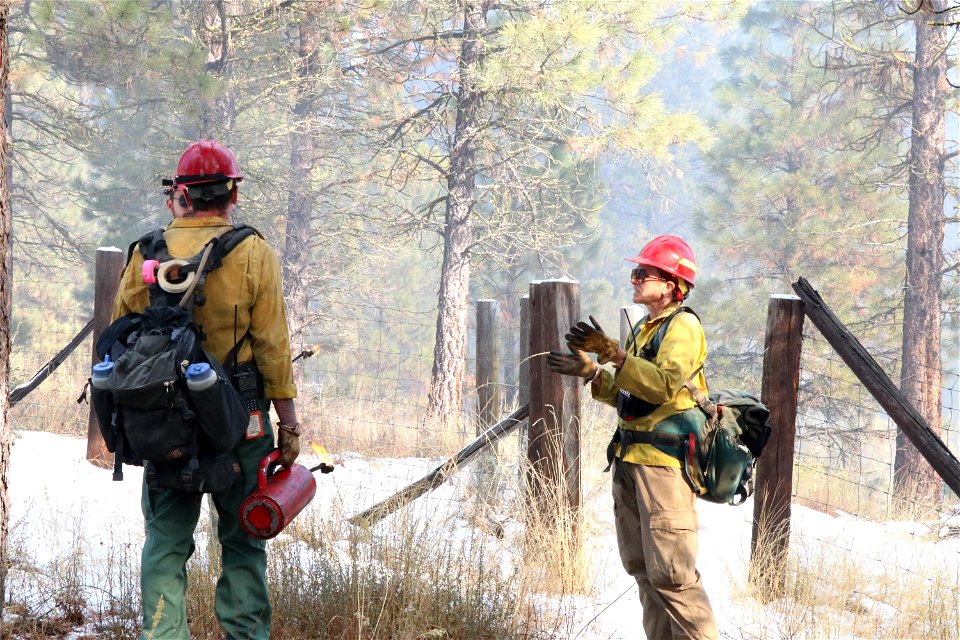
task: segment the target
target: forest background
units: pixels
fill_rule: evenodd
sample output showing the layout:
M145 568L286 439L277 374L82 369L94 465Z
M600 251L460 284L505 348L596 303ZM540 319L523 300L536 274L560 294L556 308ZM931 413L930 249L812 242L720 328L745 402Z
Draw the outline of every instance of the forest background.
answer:
M236 220L258 226L281 254L295 352L317 342L321 354L304 371L304 394L335 391L344 382L337 359L359 359L377 342L389 341L401 363L429 361L429 381L415 388L433 417L465 411L470 302L498 298L505 325L514 328L529 280L574 276L582 285L582 309L616 328L618 308L631 299L625 259L661 232L689 238L698 258L697 285L690 302L703 318L711 349L710 384L758 389L766 300L802 276L811 281L894 378L899 375L932 426L940 431L942 372L960 367L960 307L958 303L957 130L952 7L949 3L841 2L415 1L327 1L23 0L9 4L9 169L13 274L12 352L30 350L56 319L29 304L47 284L82 308L92 308L92 257L98 245L125 247L142 233L168 221L159 180L172 175L179 152L198 137L216 138L236 150L245 175ZM394 325L388 335L372 321L386 309L427 318L435 330L424 340L423 324ZM918 468L916 456L898 462L898 468ZM924 113L933 120L929 132L917 124Z

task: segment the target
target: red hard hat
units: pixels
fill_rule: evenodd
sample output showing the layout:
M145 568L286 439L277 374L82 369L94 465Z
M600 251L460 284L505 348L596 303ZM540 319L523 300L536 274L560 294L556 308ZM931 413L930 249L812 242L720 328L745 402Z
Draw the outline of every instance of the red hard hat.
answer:
M231 180L239 182L243 178L239 165L233 152L225 146L211 139L202 139L189 145L180 157L175 175L172 182L174 187L226 182Z
M662 235L653 239L643 248L638 256L626 260L642 265L651 266L681 279L693 288L696 271L696 264L693 251L685 241L678 237L670 235Z

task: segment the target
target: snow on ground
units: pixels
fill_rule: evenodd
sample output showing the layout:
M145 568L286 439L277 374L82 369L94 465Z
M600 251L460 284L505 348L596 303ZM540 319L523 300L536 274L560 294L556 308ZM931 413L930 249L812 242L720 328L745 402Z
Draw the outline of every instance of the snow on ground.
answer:
M101 611L121 608L138 599L138 585L126 568L137 568L143 536L139 504L141 469L125 465L123 482L111 482L111 470L97 469L85 461L85 440L37 432L18 432L14 443L8 481L12 507L9 547L13 565L8 577L8 601L27 602L33 611L45 611L66 594L55 592L54 585L70 584L89 607ZM794 505L792 553L816 554L819 547L829 547L829 552L855 554L859 564L882 575L895 557L897 567L913 567L919 572L935 567L960 577L960 537L937 540L937 534L960 526L960 511L941 523L869 523L847 515L832 516ZM724 638L761 637L771 639L782 637L766 619L777 614L766 612L744 594L751 533L752 503L735 507L700 502L699 568ZM595 579L595 593L570 599L575 611L570 640L620 640L643 638L636 587L620 566L612 522L612 502L608 491L598 491L589 497L587 524L587 552ZM438 466L439 459L368 459L350 453L338 455L335 473L318 477L318 497L306 508L320 514L343 511L348 517L378 502ZM462 512L464 491L468 491L469 469L406 509L419 509L448 529L452 538L470 535ZM507 518L503 525L507 542L522 534L522 525ZM860 597L870 606L869 584Z

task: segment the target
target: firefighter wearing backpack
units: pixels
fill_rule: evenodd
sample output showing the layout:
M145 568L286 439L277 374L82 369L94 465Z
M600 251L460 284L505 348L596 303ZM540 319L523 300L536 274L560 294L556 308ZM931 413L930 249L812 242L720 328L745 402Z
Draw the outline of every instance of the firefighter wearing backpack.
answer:
M692 249L679 237L664 235L650 241L636 258L627 259L639 265L630 272L634 303L644 305L649 313L634 329L625 349L606 335L591 317L591 324L580 322L566 335L570 352L550 352L547 364L557 373L581 377L590 385L594 399L618 408L618 428L607 454L614 469L612 487L618 548L625 570L638 581L645 635L650 639L713 639L719 637L712 609L696 568L698 519L695 504L700 488L693 486L678 455L666 451L677 451L647 441L655 426L666 419L698 413L687 411L698 404L684 384L687 380L705 394L707 390L702 368L707 352L705 337L697 315L680 311L684 299L694 284L696 265ZM613 372L597 365L612 363ZM586 353L597 354L596 365Z
M216 587L215 611L228 639L269 640L272 613L266 578L267 560L265 542L250 537L241 529L237 507L257 487L256 474L259 462L274 448L274 431L268 418L271 401L279 419L280 465L291 466L299 453L299 434L289 340L279 261L273 250L257 233L245 238L223 258L221 266L210 271L204 286L205 303L194 308L194 319L202 327L205 349L224 365L231 357L239 370L253 373L261 378L253 402L256 406L245 435L235 448L243 475L227 489L211 494L219 516L217 532L222 549L222 571ZM145 476L142 498L146 537L142 553L141 582L144 639L190 639L186 615L187 561L195 549L194 532L199 517L203 493L148 487ZM243 178L236 158L228 148L212 140L203 139L188 146L180 158L170 194L185 199L191 215L173 219L162 232L170 256L189 259L215 237L232 229L231 216L238 199L238 185ZM114 319L129 313L141 313L151 302L141 271L144 259L138 249L133 251L123 274L113 311ZM235 359L230 354L236 344L240 346Z

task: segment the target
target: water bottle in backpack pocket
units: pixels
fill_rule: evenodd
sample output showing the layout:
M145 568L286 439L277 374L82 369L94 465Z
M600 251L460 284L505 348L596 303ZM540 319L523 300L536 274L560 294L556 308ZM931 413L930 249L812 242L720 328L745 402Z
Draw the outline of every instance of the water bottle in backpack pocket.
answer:
M107 381L114 366L110 356L106 355L104 360L93 365L90 380L89 378L90 401L93 406L99 429L108 451L115 454L118 449L124 450L123 445L124 438L118 424L118 416L112 393L108 388ZM131 451L127 441L125 451Z
M248 413L239 394L229 381L222 368L211 357L210 362L195 362L186 368L185 375L190 401L198 420L204 442L212 451L223 452L232 450L241 440L246 430L249 418Z

